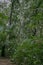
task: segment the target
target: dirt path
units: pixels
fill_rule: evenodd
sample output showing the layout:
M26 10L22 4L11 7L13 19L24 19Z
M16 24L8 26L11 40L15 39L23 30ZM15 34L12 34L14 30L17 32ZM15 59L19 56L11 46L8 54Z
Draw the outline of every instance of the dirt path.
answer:
M13 64L12 63L9 59L4 58L0 58L0 65L15 65Z

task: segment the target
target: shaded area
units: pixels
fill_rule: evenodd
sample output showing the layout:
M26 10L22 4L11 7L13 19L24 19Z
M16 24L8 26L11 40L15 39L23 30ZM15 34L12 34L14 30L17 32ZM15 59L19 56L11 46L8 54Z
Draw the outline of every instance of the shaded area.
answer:
M2 48L1 56L4 57L5 57L5 45L3 45Z

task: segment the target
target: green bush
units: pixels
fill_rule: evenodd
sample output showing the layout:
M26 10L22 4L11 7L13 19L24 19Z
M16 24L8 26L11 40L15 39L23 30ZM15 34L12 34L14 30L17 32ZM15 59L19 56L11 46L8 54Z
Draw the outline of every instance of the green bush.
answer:
M15 64L18 65L43 65L43 43L37 43L39 42L35 43L31 40L27 40L25 41L17 47L16 51L14 53L12 58Z

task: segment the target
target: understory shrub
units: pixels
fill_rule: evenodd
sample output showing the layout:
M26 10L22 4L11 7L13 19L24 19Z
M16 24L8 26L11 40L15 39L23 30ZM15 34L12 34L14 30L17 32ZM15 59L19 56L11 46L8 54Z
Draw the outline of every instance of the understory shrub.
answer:
M15 52L14 53L12 58L15 64L18 65L43 65L43 43L39 43L41 42L37 43L39 42L35 43L31 40L25 40L23 43L19 44Z

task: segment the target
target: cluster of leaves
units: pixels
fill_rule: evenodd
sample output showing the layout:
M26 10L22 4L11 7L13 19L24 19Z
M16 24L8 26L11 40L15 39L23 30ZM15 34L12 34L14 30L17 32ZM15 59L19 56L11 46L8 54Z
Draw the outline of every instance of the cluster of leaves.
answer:
M11 59L15 61L13 62L17 65L43 65L43 44L41 40L40 41L39 43L39 39L37 43L36 44L33 40L29 39L27 40L26 40L21 44L17 47L16 52L14 52L13 59Z

